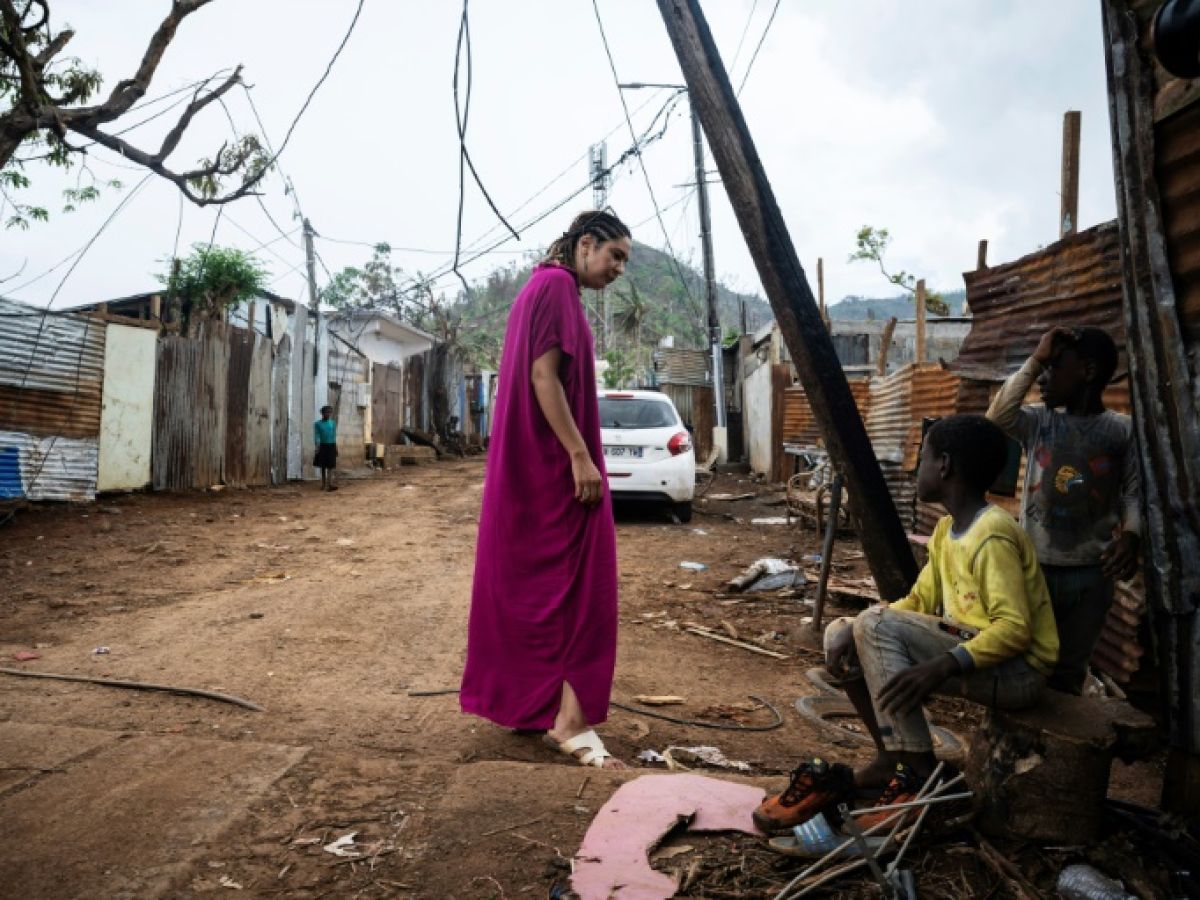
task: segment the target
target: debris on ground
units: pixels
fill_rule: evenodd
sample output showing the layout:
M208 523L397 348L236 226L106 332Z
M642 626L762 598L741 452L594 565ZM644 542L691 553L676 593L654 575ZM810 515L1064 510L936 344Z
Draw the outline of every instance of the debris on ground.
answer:
M792 518L785 516L774 516L770 517L750 518L750 524L760 526L783 526L792 524Z
M41 659L41 654L31 651L19 651L13 654L12 658L17 661L23 662Z
M725 493L707 494L705 499L713 501L721 501L728 502L748 500L754 499L756 495L750 492L734 494L732 493Z
M684 823L690 831L739 831L756 834L751 814L764 797L763 789L692 774L659 774L642 776L622 785L595 816L575 856L571 885L582 900L607 900L615 891L644 900L666 900L676 894L681 884L674 878L651 868L648 855L672 830Z
M647 706L658 706L681 705L686 703L686 698L674 695L635 695L632 701Z
M699 765L747 772L751 770L750 764L739 760L730 760L718 747L708 745L688 747L671 746L664 750L661 756L671 771L688 770Z
M782 577L784 582L779 587L792 587L794 583L804 585L805 577L798 567L782 559L771 557L763 557L748 566L737 576L726 583L726 588L733 592L740 592L752 588L756 590L770 590L779 588L763 588L756 585L765 578L778 579Z
M1107 877L1092 866L1084 864L1076 864L1067 867L1063 870L1056 884L1057 893L1065 900L1136 900L1136 896L1128 892L1121 883Z
M700 572L707 571L708 567L707 565L699 562L689 561L683 561L679 564L681 568L692 571Z

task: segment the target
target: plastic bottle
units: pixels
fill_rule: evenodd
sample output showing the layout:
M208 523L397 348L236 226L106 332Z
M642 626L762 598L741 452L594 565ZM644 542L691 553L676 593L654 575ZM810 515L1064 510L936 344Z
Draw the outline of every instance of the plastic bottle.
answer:
M1120 882L1110 879L1091 866L1083 864L1067 866L1061 873L1056 885L1059 896L1065 900L1137 900L1136 895L1127 892Z

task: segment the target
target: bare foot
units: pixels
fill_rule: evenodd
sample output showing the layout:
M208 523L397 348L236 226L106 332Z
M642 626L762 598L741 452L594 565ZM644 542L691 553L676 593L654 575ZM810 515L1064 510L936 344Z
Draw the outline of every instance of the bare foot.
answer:
M854 785L859 788L883 788L888 784L895 771L895 762L884 756L878 756L866 766L854 772Z

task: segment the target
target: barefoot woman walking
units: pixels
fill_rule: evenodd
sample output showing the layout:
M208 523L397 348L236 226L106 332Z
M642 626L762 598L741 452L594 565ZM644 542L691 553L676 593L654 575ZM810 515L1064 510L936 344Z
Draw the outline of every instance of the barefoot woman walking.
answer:
M630 230L610 212L590 212L579 215L548 252L514 302L507 325L485 481L461 700L462 709L513 729L545 731L559 749L594 767L624 767L605 750L591 726L606 721L616 656L617 584L615 534L610 497L605 483L594 366L593 339L581 301L580 288L604 289L623 272L631 250Z

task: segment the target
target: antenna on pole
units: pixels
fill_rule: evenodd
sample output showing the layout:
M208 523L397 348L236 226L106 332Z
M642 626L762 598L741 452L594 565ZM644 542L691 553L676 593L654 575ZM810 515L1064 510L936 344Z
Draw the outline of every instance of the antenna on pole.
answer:
M608 192L611 182L611 176L608 171L607 160L607 147L605 141L589 146L589 169L593 191L593 209L604 209L607 205Z

